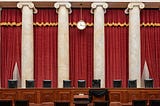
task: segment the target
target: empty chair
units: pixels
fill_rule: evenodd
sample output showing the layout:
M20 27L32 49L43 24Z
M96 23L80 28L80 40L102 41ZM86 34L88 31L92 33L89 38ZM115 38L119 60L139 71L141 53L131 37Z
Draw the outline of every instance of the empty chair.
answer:
M122 85L122 80L113 80L113 87L116 88L120 88Z
M137 80L129 80L128 83L128 87L131 88L137 88Z
M132 106L147 106L147 100L132 100Z
M153 88L153 79L146 79L144 80L145 88Z
M86 86L86 81L84 80L78 80L78 88L85 88Z
M46 88L51 88L51 80L43 80L43 87Z
M12 106L12 100L0 100L0 106Z
M100 88L101 84L101 80L99 79L93 79L92 82L92 87L95 88Z
M8 79L8 88L17 88L17 80L10 79L9 81Z
M26 80L26 88L34 88L34 80Z
M160 106L160 100L149 100L149 106Z
M29 100L15 100L14 104L15 102L15 106L29 106Z
M63 80L63 88L70 88L71 86L71 80Z

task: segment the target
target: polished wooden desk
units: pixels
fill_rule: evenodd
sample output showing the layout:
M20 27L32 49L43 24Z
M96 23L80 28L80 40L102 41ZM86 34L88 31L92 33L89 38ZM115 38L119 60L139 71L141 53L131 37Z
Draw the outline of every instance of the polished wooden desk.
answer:
M66 103L70 103L70 106L74 106L73 104L74 100L74 96L80 94L89 95L89 88L37 88L33 89L0 89L0 99L4 99L19 100L29 100L30 103L40 104L46 102L50 102L57 103L61 102ZM156 89L157 88L146 89L148 88L133 88L135 89L129 88L108 88L110 89L105 88L108 90L109 100L110 104L117 103L121 104L121 106L131 106L131 105L132 100L141 99L150 100L159 99L160 101L160 88ZM91 102L93 103L95 101L103 101L104 99L104 97L100 98L96 97L95 96Z

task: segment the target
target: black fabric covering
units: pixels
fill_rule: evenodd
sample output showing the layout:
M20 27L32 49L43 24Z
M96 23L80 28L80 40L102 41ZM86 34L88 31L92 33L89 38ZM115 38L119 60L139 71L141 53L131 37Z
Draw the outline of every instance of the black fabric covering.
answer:
M27 100L15 100L15 106L29 106L29 101Z
M132 106L147 106L147 100L133 100L132 102Z
M100 97L105 96L105 100L108 101L109 101L108 90L106 89L90 89L89 91L89 95L90 103L92 101L93 97L93 96L98 97Z
M12 106L12 100L0 100L0 106Z
M160 100L150 100L149 102L149 106L160 106Z

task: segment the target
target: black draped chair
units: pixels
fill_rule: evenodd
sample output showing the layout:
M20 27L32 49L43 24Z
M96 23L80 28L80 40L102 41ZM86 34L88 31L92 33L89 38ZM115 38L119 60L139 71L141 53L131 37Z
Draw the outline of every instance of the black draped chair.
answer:
M116 88L121 88L122 86L122 80L113 80L113 87Z
M71 86L71 80L63 80L63 88L70 88Z
M144 80L145 88L153 88L153 79L146 79Z
M128 87L131 88L137 88L137 80L128 80Z
M43 87L46 88L51 88L51 80L43 80Z
M94 104L94 106L109 106L109 99L108 90L106 89L90 89L89 92L89 96L90 102L93 102ZM99 99L100 98L102 99Z

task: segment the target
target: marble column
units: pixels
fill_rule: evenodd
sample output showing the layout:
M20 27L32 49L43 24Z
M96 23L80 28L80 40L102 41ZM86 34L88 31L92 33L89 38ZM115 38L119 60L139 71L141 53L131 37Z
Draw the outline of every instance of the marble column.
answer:
M104 17L105 9L108 8L108 4L106 3L92 3L91 6L92 8L91 13L94 13L94 79L100 79L101 81L101 87L104 88L105 86L105 44L104 40L105 42L104 33Z
M58 16L58 88L62 88L63 86L63 80L68 80L69 78L69 15L67 14L71 13L71 4L67 2L64 3L58 2L54 4L54 6L57 10Z
M143 9L145 7L143 3L130 3L128 4L129 16L129 79L134 80L136 79L137 81L137 86L138 88L141 87L141 53L140 36L140 9Z
M0 8L0 24L1 22L1 14L2 8ZM1 25L0 27L0 45L1 43ZM0 89L1 87L1 76L0 78ZM1 75L1 68L0 70L0 77Z
M33 35L33 12L37 12L35 8L33 3L29 2L19 2L17 5L17 7L22 9L22 49L21 66L21 71L22 69L21 76L21 87L24 88L26 87L25 81L28 80L32 80L34 75L34 58L33 54L34 56Z

